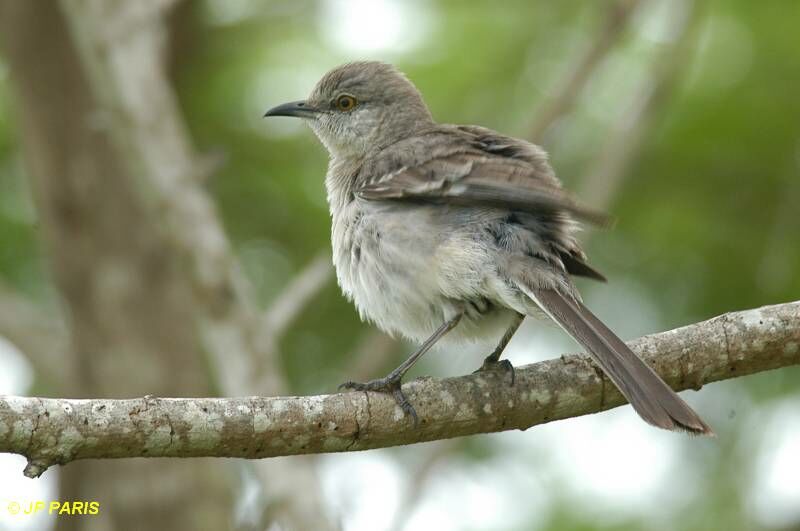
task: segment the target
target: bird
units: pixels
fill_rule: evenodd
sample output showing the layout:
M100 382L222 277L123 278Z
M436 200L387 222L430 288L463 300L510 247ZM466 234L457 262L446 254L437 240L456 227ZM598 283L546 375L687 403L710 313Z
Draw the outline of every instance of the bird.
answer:
M511 363L499 357L525 318L552 320L578 343L621 392L644 421L659 428L711 436L714 431L654 371L584 305L572 277L606 280L589 262L576 237L581 223L607 225L610 217L583 204L564 189L549 162L548 154L538 145L479 126L437 123L416 86L393 65L378 61L356 61L341 65L324 74L306 99L282 104L267 110L265 117L281 116L299 118L309 126L330 155L324 183L331 217L332 254L338 283L345 296L354 303L362 319L371 322L385 332L421 344L411 356L386 376L366 382L345 382L340 389L389 393L417 425L417 414L402 390L402 376L433 346L495 341L496 346L477 371L502 370L514 375Z

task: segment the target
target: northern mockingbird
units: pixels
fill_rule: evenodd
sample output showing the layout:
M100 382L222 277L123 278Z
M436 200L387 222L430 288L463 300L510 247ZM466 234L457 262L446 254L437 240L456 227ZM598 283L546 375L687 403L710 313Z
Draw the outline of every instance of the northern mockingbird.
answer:
M541 147L479 126L436 123L415 86L393 66L378 62L353 62L331 70L318 82L308 99L276 106L264 115L298 117L308 124L331 154L325 182L332 221L333 260L339 284L347 298L354 302L362 318L374 322L381 330L422 343L418 350L386 377L364 383L346 382L344 388L392 393L402 409L416 420L416 413L401 391L401 378L418 359L435 344L481 340L500 341L479 370L502 369L513 372L510 362L498 359L525 316L552 319L588 352L645 421L657 427L711 435L711 429L660 377L584 306L570 276L581 276L603 281L604 277L589 264L575 236L579 220L602 225L606 217L583 206L562 189Z

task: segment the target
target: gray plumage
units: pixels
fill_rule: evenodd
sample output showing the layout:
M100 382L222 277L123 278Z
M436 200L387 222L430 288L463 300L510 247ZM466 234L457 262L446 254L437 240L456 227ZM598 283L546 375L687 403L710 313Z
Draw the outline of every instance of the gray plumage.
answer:
M400 377L434 342L501 341L483 367L502 364L497 359L524 315L551 318L580 343L648 423L664 428L710 435L711 429L662 380L584 306L569 276L576 275L604 281L604 277L589 265L575 237L579 220L604 225L607 217L586 207L564 191L541 147L481 127L437 124L416 88L393 66L377 62L355 62L336 68L321 79L307 100L278 106L266 114L303 117L331 154L325 181L332 219L333 258L339 283L345 295L354 302L361 316L386 331L424 344L410 359L386 378L364 384L348 383L349 388L391 391L406 410L415 415L400 389Z

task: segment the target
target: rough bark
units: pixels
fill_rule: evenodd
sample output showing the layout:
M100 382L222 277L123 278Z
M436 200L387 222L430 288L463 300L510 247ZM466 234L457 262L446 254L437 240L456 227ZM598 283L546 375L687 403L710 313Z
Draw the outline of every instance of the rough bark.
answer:
M534 425L605 410L624 404L624 398L586 357L571 355L518 368L515 385L511 386L503 373L478 374L441 380L426 377L406 384L404 391L415 405L420 421L416 428L387 395L358 392L305 397L176 399L152 397L124 400L78 400L7 397L0 400L0 451L22 454L30 460L24 474L34 477L53 464L64 464L77 459L136 457L229 457L254 458L370 449L514 429L526 429ZM707 383L800 363L800 301L719 316L704 322L633 340L630 344L675 390L699 389Z

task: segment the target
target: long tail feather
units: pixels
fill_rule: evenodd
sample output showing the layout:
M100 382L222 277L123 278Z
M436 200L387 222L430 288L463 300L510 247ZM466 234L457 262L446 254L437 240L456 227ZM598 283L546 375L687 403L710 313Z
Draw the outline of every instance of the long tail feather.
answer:
M554 290L541 290L520 286L526 294L550 317L587 350L593 359L617 387L643 419L656 427L702 435L713 435L712 429L645 363L620 339L581 303Z

